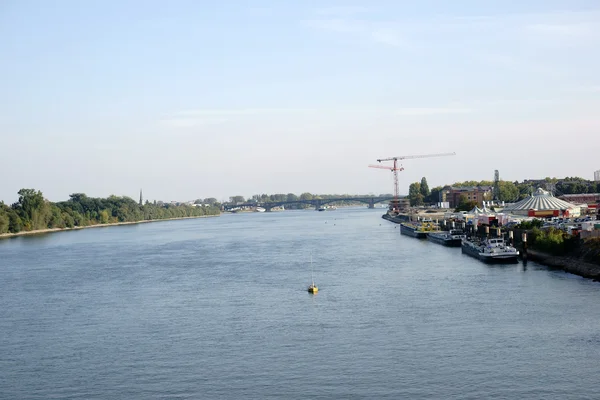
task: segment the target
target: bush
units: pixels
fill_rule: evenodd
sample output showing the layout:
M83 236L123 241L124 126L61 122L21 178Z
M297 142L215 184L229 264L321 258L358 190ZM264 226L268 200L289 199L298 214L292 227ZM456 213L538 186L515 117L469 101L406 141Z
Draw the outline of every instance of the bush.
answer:
M531 233L531 241L532 247L538 250L555 255L564 255L573 251L577 246L578 241L577 237L572 236L561 230L555 228L551 228L543 230L536 228L534 228Z
M523 229L527 230L529 229L540 228L544 225L544 221L540 219L532 219L534 220L527 221L523 221L518 225L514 228L519 229Z

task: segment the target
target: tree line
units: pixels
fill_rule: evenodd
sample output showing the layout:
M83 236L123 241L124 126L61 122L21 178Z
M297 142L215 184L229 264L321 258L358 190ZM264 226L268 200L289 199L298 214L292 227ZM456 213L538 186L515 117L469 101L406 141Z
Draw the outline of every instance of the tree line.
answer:
M567 177L563 179L553 178L548 177L542 180L536 181L511 182L511 181L500 180L498 184L498 195L496 200L508 202L517 202L533 194L538 187L542 186L556 195L571 194L600 193L600 182L589 181L579 177ZM410 183L408 196L411 206L419 206L427 204L436 204L439 200L439 195L445 186L437 186L430 190L425 177L419 182ZM483 180L481 181L473 181L455 182L451 187L461 187L484 186L494 187L494 181ZM462 197L459 205L456 210L471 210L476 204L476 202L470 201ZM493 200L492 196L488 200Z
M17 233L23 231L31 231L45 229L83 227L92 225L122 222L133 222L185 217L195 217L209 215L220 215L220 209L215 206L198 206L162 204L146 202L142 204L129 197L111 196L107 198L96 198L88 197L82 193L71 194L69 200L54 203L44 199L42 192L34 189L22 189L18 192L19 198L17 202L9 206L0 201L0 233Z

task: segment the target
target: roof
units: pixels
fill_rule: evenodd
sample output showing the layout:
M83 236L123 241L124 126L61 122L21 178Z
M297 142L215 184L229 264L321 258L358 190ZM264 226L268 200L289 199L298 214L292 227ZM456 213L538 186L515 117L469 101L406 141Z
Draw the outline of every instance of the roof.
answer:
M510 205L503 209L503 212L534 209L537 210L559 210L572 209L577 207L575 205L555 197L548 192L540 188L538 188L535 193L531 196L511 205Z

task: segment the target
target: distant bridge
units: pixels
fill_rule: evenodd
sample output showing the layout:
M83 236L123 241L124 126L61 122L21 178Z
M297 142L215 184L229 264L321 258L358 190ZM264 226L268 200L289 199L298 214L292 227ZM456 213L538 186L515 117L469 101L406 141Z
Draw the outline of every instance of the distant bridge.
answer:
M313 206L316 210L323 206L330 203L345 201L354 201L368 204L369 208L375 208L375 204L378 203L393 200L394 196L380 196L378 197L349 197L339 198L317 199L306 200L286 201L262 202L248 202L236 204L223 204L223 209L226 211L236 208L253 207L260 207L265 208L266 211L271 211L272 208L294 204L307 204ZM402 199L405 196L401 196Z

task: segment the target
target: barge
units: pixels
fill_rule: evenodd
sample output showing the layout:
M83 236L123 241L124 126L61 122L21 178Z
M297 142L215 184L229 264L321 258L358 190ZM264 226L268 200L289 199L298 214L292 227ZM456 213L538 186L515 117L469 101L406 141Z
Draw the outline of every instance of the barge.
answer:
M434 224L430 222L415 223L407 222L402 222L400 225L400 232L401 234L421 239L425 239L429 233L435 232L439 232L439 228Z
M454 230L439 232L432 232L427 235L427 238L431 241L435 243L441 244L445 246L454 247L460 247L462 243L462 240L467 239L465 234L462 230L452 229Z
M478 259L484 262L495 263L493 262L511 263L518 262L519 251L512 246L506 244L505 240L501 238L479 240L475 239L463 239L461 245L462 253Z

